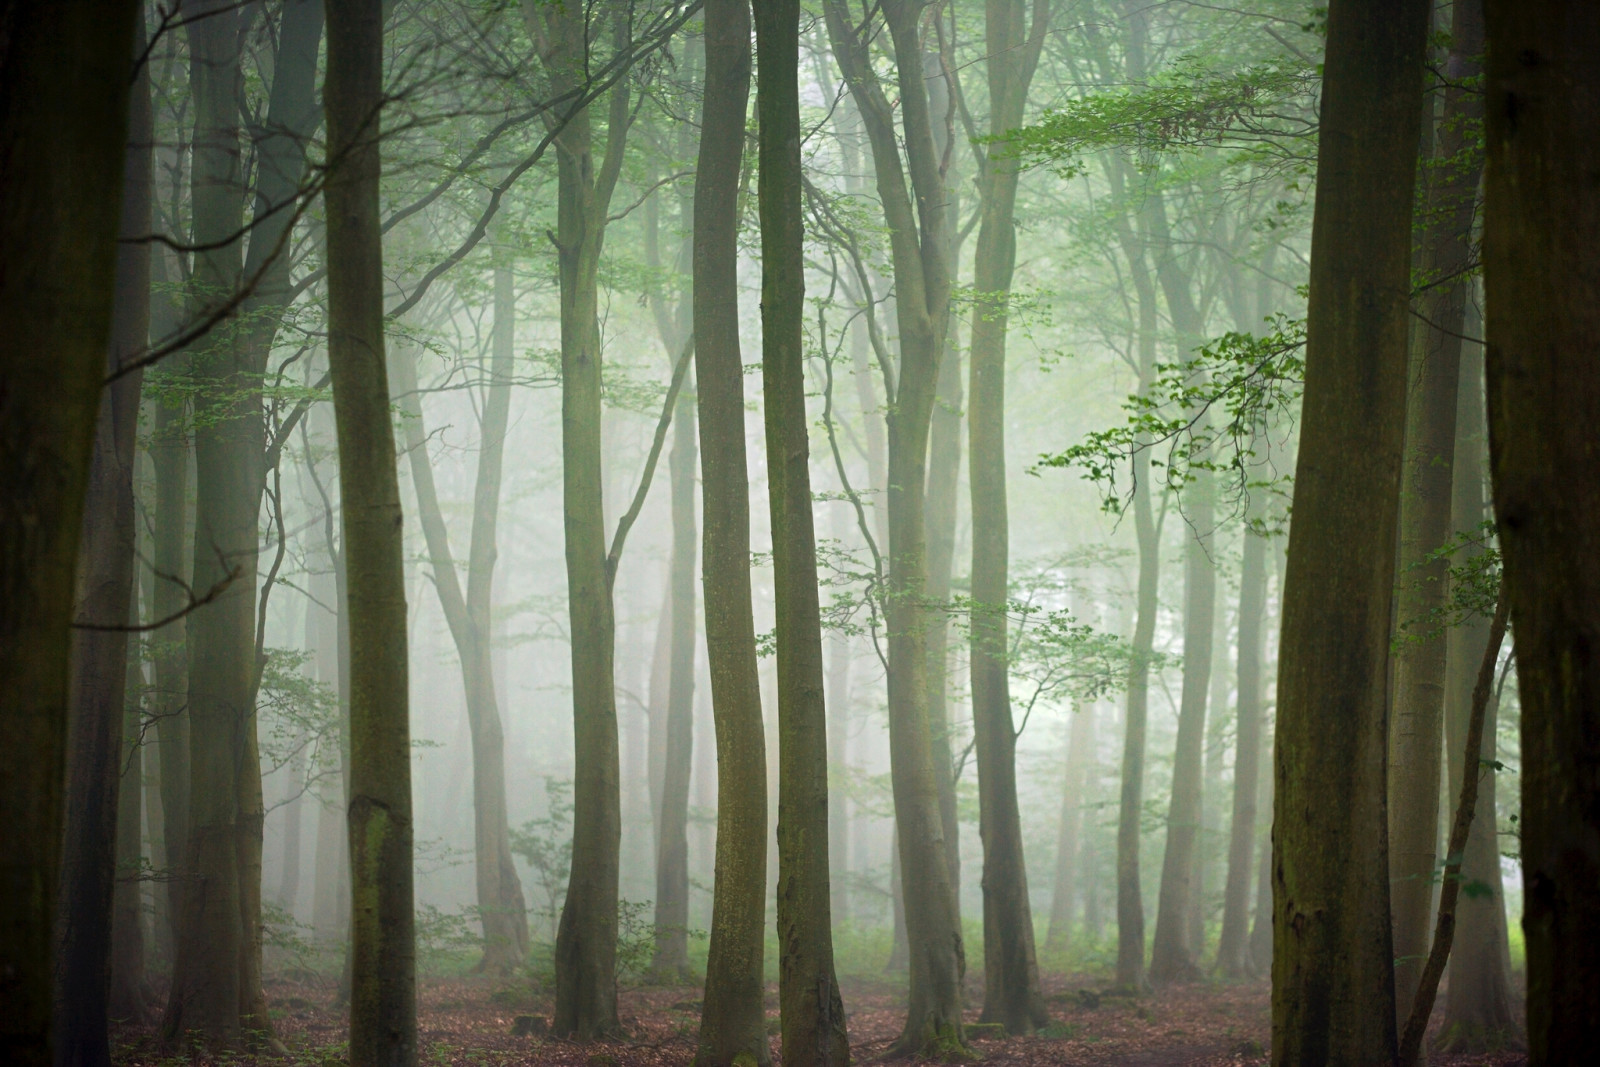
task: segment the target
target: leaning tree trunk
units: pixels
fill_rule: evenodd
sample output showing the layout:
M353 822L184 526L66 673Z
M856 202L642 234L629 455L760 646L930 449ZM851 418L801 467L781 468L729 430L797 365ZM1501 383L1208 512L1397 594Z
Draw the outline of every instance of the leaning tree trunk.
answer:
M766 753L750 581L749 487L744 414L744 379L740 345L737 282L740 173L751 67L750 10L746 0L710 0L706 7L705 98L693 207L693 305L702 482L705 630L717 753L717 828L712 916L698 1054L707 1067L728 1067L744 1056L764 1064L770 1060L763 1008L767 819Z
M1450 538L1456 414L1464 316L1473 248L1471 229L1483 155L1473 136L1482 123L1482 96L1470 82L1478 76L1483 44L1481 0L1460 0L1452 5L1451 82L1446 89L1419 253L1420 282L1428 287L1418 300L1418 321L1414 323L1400 507L1400 550L1396 612L1400 631L1394 646L1394 708L1390 716L1389 827L1397 1009L1402 1019L1410 1009L1429 949L1438 858L1441 752L1444 736L1447 639L1433 630L1448 601L1448 560L1435 554Z
M1403 428L1412 213L1428 6L1424 1L1335 0L1329 7L1305 354L1306 374L1285 593L1278 690L1274 848L1273 1061L1280 1064L1390 1062L1396 1054L1385 794L1386 687Z
M133 480L142 373L136 371L114 381L100 404L89 474L79 551L77 621L81 628L73 633L66 775L67 792L57 920L55 1011L56 1063L62 1067L99 1067L110 1063L108 1026L112 952L113 900L116 894L119 803L121 796L130 637L125 628L134 605L136 523ZM111 374L143 349L149 337L150 254L148 245L136 241L118 246L112 328L105 366ZM149 80L142 67L129 101L129 125L123 184L121 236L142 236L150 227L152 127ZM142 47L144 33L136 32L136 45Z
M1494 500L1511 611L1521 708L1521 852L1524 883L1529 1063L1535 1065L1583 1062L1594 1054L1600 1026L1600 872L1600 724L1600 664L1595 660L1600 616L1600 453L1593 445L1600 410L1600 376L1594 373L1593 354L1600 343L1599 226L1592 176L1600 169L1600 142L1591 135L1600 93L1594 58L1600 50L1600 19L1567 3L1493 0L1487 6L1487 175L1483 251L1487 307L1487 387Z
M1458 919L1448 974L1448 993L1441 1030L1441 1045L1453 1052L1483 1052L1514 1045L1519 1037L1510 977L1507 920L1501 870L1501 850L1496 813L1497 765L1496 724L1497 700L1486 711L1477 815L1472 824L1461 875L1467 884L1481 886L1485 892L1468 893L1457 902ZM1475 533L1488 515L1485 497L1485 424L1482 349L1476 345L1463 355L1453 470L1453 526L1460 533ZM1460 781L1475 669L1489 636L1489 620L1477 613L1449 631L1445 701L1448 750L1452 760L1448 781ZM1472 316L1461 332L1481 337L1482 325Z
M828 764L820 608L809 462L805 382L801 127L798 77L800 0L755 0L754 12L759 70L759 208L762 255L763 382L776 608L779 748L778 889L779 986L783 1063L797 1067L841 1067L850 1060L845 1015L835 973L831 930L828 840Z
M0 74L0 294L0 461L0 646L0 819L8 840L0 864L0 974L4 974L6 1008L0 1015L0 1060L28 1067L51 1065L52 942L61 844L64 757L67 736L69 625L74 609L74 573L111 320L133 30L138 4L68 2L45 5L9 3L0 14L6 26Z

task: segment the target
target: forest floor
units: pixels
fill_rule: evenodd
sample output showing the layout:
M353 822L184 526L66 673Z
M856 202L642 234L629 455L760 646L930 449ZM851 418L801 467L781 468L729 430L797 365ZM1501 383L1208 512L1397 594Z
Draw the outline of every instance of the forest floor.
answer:
M971 1042L985 1063L1135 1067L1203 1067L1265 1064L1269 1031L1269 991L1266 982L1200 982L1167 988L1140 999L1107 994L1102 978L1048 975L1043 979L1053 1024L1037 1036L1008 1038L980 1034ZM549 1015L549 997L478 977L423 978L419 991L421 1063L431 1067L682 1067L692 1063L701 991L691 986L634 986L620 990L620 1012L629 1040L582 1045L540 1036ZM248 1067L269 1064L314 1067L343 1067L345 1018L329 981L307 977L303 980L278 979L267 988L279 1037L290 1050L290 1057L230 1055L221 1060L160 1054L151 1027L129 1027L116 1032L114 1060L121 1067L163 1067L212 1062ZM898 1032L903 1012L903 979L843 981L853 1061L864 1064L881 1055ZM1487 1056L1433 1056L1432 1067L1511 1067L1527 1062L1519 1053ZM776 1032L776 989L769 991L769 1030ZM969 1003L981 1001L979 990L970 989ZM772 1037L775 1061L779 1041Z

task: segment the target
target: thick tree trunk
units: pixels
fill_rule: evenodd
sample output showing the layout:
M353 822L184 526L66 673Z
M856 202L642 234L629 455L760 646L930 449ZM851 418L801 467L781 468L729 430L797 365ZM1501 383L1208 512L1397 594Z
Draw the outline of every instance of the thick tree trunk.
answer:
M1251 882L1256 878L1257 798L1260 788L1260 759L1262 752L1262 727L1261 666L1267 574L1267 540L1248 527L1244 531L1240 586L1237 661L1236 734L1233 795L1223 919L1217 958L1218 967L1226 977L1239 977L1256 972L1248 950Z
M1199 863L1206 711L1213 654L1216 578L1211 559L1214 525L1213 476L1203 471L1194 478L1185 509L1192 532L1186 540L1185 579L1184 669L1156 930L1151 952L1150 977L1160 983L1198 978L1202 946L1192 941L1192 912L1198 907L1196 878Z
M51 985L68 718L69 623L74 611L74 576L111 319L136 4L69 2L46 5L7 3L0 15L6 27L0 58L0 260L0 434L0 611L0 820L7 834L0 875L0 973L4 975L6 1010L0 1014L0 1060L28 1067L51 1063Z
M1395 706L1391 715L1388 783L1390 852L1397 1008L1402 1019L1410 1008L1429 948L1436 875L1448 640L1432 632L1448 598L1448 560L1430 557L1450 538L1456 413L1464 312L1472 254L1472 222L1483 157L1472 136L1482 122L1482 95L1469 83L1478 76L1483 44L1481 0L1462 0L1452 5L1451 84L1447 86L1418 257L1420 281L1428 287L1417 302L1419 321L1413 324L1400 509L1397 616L1401 631L1394 646Z
M349 1059L353 1067L407 1067L416 1063L417 1049L407 627L402 518L384 351L383 279L379 205L379 114L383 89L383 5L380 0L329 0L327 78L324 97L331 165L326 188L329 309L329 354L340 457L343 552L349 575L346 593L350 640L350 755L349 842L353 890Z
M751 69L751 16L747 0L710 0L706 9L706 88L693 209L693 306L702 476L705 627L717 756L717 824L712 918L697 1061L705 1067L727 1067L744 1055L764 1064L770 1060L763 1006L767 820L766 752L750 581L749 484L744 415L744 375L740 344L737 276L740 174Z
M136 530L133 480L142 373L134 371L111 384L99 406L79 546L76 621L94 627L73 632L66 777L67 792L57 920L55 1011L55 1054L58 1067L97 1067L110 1064L108 1031L114 900L117 881L119 802L121 798L130 638L124 627L133 613ZM142 350L150 334L150 246L135 243L118 246L111 338L104 366L111 373ZM152 125L149 80L142 73L129 97L127 150L124 167L121 234L124 238L145 233L150 222ZM132 810L137 828L137 792Z
M1274 849L1273 1059L1276 1064L1387 1063L1396 1055L1385 795L1386 687L1404 410L1412 210L1428 5L1420 0L1397 4L1372 0L1334 0L1329 9L1308 307L1305 386L1285 594L1278 691Z
M780 948L779 977L783 1063L795 1067L841 1067L849 1061L845 1016L834 967L830 907L828 758L820 609L809 463L805 379L801 129L798 79L800 0L755 0L754 12L759 70L759 208L762 254L763 383L774 572L778 680L779 784L777 925Z
M1500 861L1501 848L1496 815L1497 766L1496 719L1498 700L1488 706L1484 730L1477 817L1473 821L1462 869L1462 879L1485 890L1458 900L1458 920L1448 972L1448 992L1441 1031L1441 1043L1451 1051L1478 1052L1513 1046L1519 1038L1511 985L1507 922ZM1463 356L1456 430L1452 522L1458 532L1475 532L1487 516L1485 493L1485 425L1482 348L1474 345ZM1445 703L1450 781L1460 781L1475 670L1488 637L1488 619L1476 615L1449 630ZM1462 333L1481 337L1482 324L1470 314Z
M1594 57L1600 50L1600 22L1592 10L1563 3L1490 1L1487 6L1487 182L1483 244L1488 315L1487 390L1495 509L1504 560L1521 700L1522 865L1524 881L1529 1063L1535 1065L1581 1062L1591 1056L1600 1035L1600 962L1592 948L1600 939L1600 798L1594 768L1600 764L1600 672L1595 635L1600 628L1600 543L1600 455L1592 445L1600 388L1591 360L1600 336L1596 254L1600 230L1591 177L1600 166L1600 141L1589 135L1600 100Z

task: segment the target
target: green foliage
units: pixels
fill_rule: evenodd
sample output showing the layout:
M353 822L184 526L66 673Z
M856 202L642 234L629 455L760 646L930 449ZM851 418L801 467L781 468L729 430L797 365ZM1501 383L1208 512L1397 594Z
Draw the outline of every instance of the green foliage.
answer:
M1493 522L1484 520L1475 530L1458 532L1448 542L1411 565L1410 571L1423 570L1441 561L1447 562L1448 595L1443 604L1421 617L1400 620L1394 645L1435 639L1448 630L1475 618L1487 620L1493 616L1500 589L1502 564Z
M550 942L554 942L557 923L564 900L570 872L572 845L571 829L573 809L571 780L545 776L547 814L510 831L511 851L525 860L533 871L535 882L544 900L535 910L550 923Z
M1273 483L1251 480L1251 473L1264 459L1256 450L1271 441L1267 429L1294 411L1303 390L1305 321L1278 314L1269 319L1270 331L1261 335L1230 332L1202 347L1187 361L1158 364L1156 378L1145 391L1129 396L1122 405L1128 416L1123 424L1089 434L1081 443L1040 457L1034 469L1075 467L1101 488L1104 509L1119 514L1133 493L1119 486L1118 471L1141 452L1161 450L1150 458L1152 468L1161 472L1165 489L1181 490L1197 470L1225 473L1232 481L1236 498L1253 489L1282 490Z

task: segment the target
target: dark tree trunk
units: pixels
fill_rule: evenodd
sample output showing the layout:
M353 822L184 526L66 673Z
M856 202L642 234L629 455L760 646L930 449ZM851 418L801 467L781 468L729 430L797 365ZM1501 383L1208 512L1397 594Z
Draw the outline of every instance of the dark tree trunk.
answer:
M26 1067L50 1065L53 950L68 720L69 625L74 613L74 576L111 323L129 91L129 64L137 4L66 2L52 4L6 3L0 13L0 189L0 323L0 481L6 502L0 513L0 820L8 842L0 859L0 974L4 974L5 1010L0 1013L0 1060Z
M1488 309L1487 388L1494 500L1510 604L1521 705L1521 851L1524 883L1529 1063L1536 1066L1586 1061L1600 1036L1600 892L1600 728L1600 664L1596 658L1600 603L1600 454L1594 447L1594 427L1600 408L1600 375L1594 374L1593 355L1600 340L1600 294L1596 284L1600 223L1592 177L1600 167L1600 142L1592 134L1600 90L1594 58L1600 51L1600 21L1592 8L1564 3L1491 1L1487 6L1487 177L1483 252Z
M1412 214L1428 5L1422 1L1335 0L1329 7L1307 323L1306 373L1281 639L1275 760L1273 1019L1272 1058L1277 1064L1388 1063L1396 1054L1385 794L1386 689L1404 409Z
M416 1064L417 1050L407 628L402 517L384 350L384 286L379 205L379 112L383 97L383 5L380 0L328 0L328 73L324 95L330 166L326 188L329 311L329 357L340 455L343 552L349 576L346 593L350 640L350 752L349 843L353 890L349 1057L352 1067L409 1067Z
M698 1055L703 1067L728 1067L743 1055L764 1064L770 1060L763 1005L767 822L766 752L750 581L749 489L737 283L740 173L751 70L751 16L747 0L710 0L706 9L705 94L693 212L693 306L702 474L705 627L717 753L717 829L712 917Z
M759 70L759 207L762 255L763 382L774 571L778 681L779 785L777 922L783 1063L795 1067L841 1067L850 1061L845 1016L834 968L830 908L827 736L819 594L809 464L803 339L804 293L801 132L798 80L800 0L755 0L754 12Z

